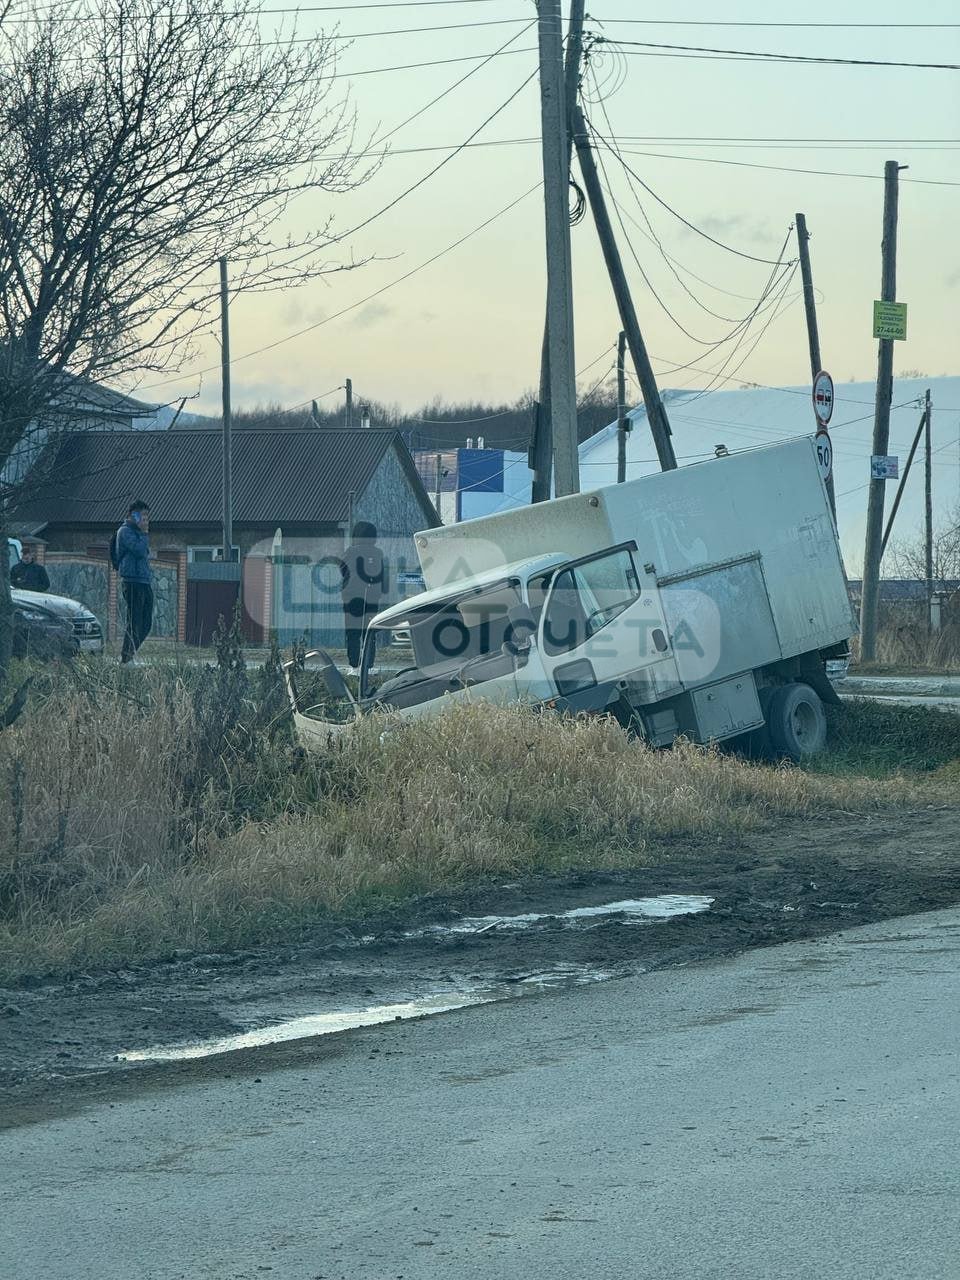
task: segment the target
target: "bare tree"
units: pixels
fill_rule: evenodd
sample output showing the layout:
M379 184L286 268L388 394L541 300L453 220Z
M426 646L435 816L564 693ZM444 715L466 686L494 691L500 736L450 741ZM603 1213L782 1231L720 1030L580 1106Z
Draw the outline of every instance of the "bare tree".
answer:
M939 590L941 584L960 581L960 508L933 530L933 580ZM921 530L915 536L892 541L886 561L893 576L907 580L926 581L925 539Z
M60 421L70 378L110 379L147 373L168 374L180 367L218 302L217 259L230 259L233 292L278 289L357 264L340 260L326 206L302 201L313 226L299 235L287 234L292 207L299 197L350 190L367 175L356 156L354 116L337 87L335 41L326 34L300 39L293 24L268 32L258 3L250 0L63 0L32 19L9 14L0 26L0 471L33 434L45 435ZM0 581L0 669L9 651L10 615L7 585ZM6 555L0 555L0 579L6 578Z

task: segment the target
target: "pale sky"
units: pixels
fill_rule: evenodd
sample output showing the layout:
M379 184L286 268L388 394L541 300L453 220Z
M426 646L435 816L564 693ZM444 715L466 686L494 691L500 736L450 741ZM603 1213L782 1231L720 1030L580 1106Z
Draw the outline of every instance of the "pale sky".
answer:
M797 209L808 216L824 363L838 381L875 377L876 344L871 335L871 302L879 295L883 164L889 158L910 166L901 176L898 296L909 304L909 339L897 345L895 369L960 374L957 313L960 302L960 72L879 67L779 65L683 58L635 50L633 56L606 55L594 63L612 125L636 173L689 221L748 254L775 259ZM232 309L234 404L246 408L270 399L293 407L352 378L356 395L411 407L433 398L510 400L537 382L545 287L542 197L538 190L458 248L375 299L300 336L292 336L396 280L488 218L541 180L536 76L476 140L525 139L509 146L471 147L350 241L344 252L382 259L281 296L237 299ZM457 3L303 14L301 34L337 22L341 33L362 37L345 46L338 69L358 111L360 136L387 132L469 71L472 62L381 72L395 65L490 53L518 32L511 49L388 140L394 152L368 184L347 196L307 196L291 221L291 231L333 215L340 233L365 219L423 176L510 96L537 67L532 0ZM614 39L822 56L960 63L960 30L798 28L670 25L723 15L723 22L957 22L956 0L840 0L840 4L673 0L639 6L626 0L595 0L587 29ZM709 285L683 274L691 290L711 311L739 320L759 297L770 267L729 253L698 237L642 191L645 211L666 252ZM587 386L612 364L618 319L589 216L572 231L577 365ZM661 310L622 243L640 322L664 386L705 385L706 374L665 372L677 364L717 365L731 346L711 352L684 334ZM785 304L735 379L796 386L809 378L806 339L797 276ZM732 324L707 314L681 289L655 245L627 222L637 255L661 297L683 326L706 343L725 336ZM219 373L194 371L219 363L218 344L209 338L181 379L134 391L145 399L168 400L201 390L190 410L219 412ZM619 162L607 154L607 171L623 210L643 221ZM504 24L401 35L371 33L466 23ZM238 359L261 345L290 337L271 352ZM752 347L752 336L731 361L730 374ZM590 117L606 133L601 107L592 105ZM764 165L833 173L782 172Z

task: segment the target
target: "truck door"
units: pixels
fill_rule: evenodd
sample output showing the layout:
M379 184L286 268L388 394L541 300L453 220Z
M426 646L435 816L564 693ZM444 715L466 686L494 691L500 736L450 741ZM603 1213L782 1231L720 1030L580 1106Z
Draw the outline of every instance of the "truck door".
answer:
M539 621L538 648L553 690L563 696L596 686L615 685L621 681L649 679L657 672L657 684L666 688L676 684L676 668L655 582L644 582L635 562L635 544L623 544L574 562L555 573Z

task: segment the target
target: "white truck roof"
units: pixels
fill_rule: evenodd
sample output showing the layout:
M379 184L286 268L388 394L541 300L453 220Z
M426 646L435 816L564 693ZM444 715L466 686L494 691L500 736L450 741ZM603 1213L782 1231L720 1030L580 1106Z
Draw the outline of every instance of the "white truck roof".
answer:
M389 626L405 619L412 611L449 600L453 595L465 595L521 575L526 578L551 568L569 558L555 554L538 556L530 559L516 561L463 578L457 578L452 582L412 596L383 610L375 616L370 623L371 627Z
M802 652L854 631L839 543L811 435L555 500L416 534L416 544L427 586L432 589L518 562L519 557L551 556L573 560L625 542L636 542L638 567L659 585L741 557L759 558L781 640L789 652Z

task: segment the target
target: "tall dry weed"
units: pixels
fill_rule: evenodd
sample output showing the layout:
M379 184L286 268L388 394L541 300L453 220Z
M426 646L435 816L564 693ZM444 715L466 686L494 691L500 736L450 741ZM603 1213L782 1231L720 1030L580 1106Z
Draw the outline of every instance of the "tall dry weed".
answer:
M677 840L712 842L774 820L832 807L862 810L918 799L919 784L899 777L874 783L749 764L730 755L682 744L670 751L652 751L607 720L562 720L530 710L461 705L436 721L402 722L372 716L316 757L306 757L269 727L246 675L233 714L223 716L215 676L194 671L148 673L129 687L119 681L90 691L59 683L31 715L0 738L0 968L10 974L132 962L185 949L240 946L284 936L328 913L361 913L380 903L497 874L648 863Z

